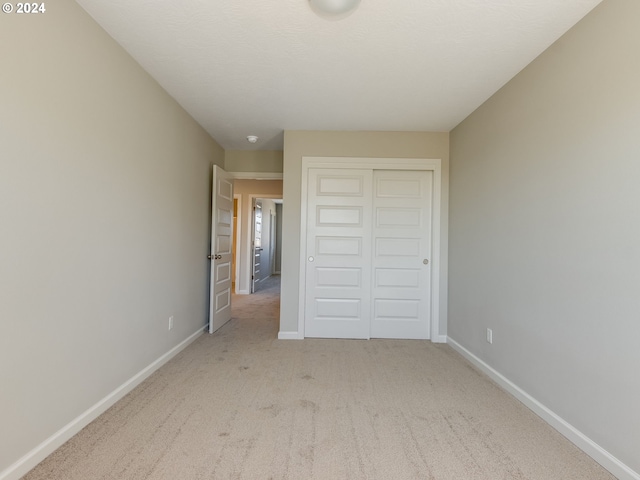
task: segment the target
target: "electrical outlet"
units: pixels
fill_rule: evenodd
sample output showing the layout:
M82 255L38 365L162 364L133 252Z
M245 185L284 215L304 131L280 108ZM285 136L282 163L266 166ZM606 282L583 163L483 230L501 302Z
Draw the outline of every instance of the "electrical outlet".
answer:
M486 341L490 344L494 343L493 342L493 338L492 329L488 328L487 327L486 336Z
M174 316L170 316L169 319L169 323L168 330L172 330L174 325Z

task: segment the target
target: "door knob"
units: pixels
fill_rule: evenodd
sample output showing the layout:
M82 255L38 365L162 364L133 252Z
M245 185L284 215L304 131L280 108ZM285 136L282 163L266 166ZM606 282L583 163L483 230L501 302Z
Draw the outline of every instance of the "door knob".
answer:
M423 264L426 265L430 262L429 261L428 259L423 259Z
M206 257L210 260L211 260L215 257L214 256L210 254Z

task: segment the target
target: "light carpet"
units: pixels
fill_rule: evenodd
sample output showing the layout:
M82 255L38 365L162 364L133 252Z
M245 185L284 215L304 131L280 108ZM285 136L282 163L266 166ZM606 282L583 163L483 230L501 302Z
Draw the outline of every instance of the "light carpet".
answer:
M278 286L276 277L255 295L234 297L233 319L214 335L204 335L25 476L25 480L153 479L162 480L239 479L371 479L496 480L500 479L561 480L611 479L615 478L510 395L498 387L447 346L408 340L278 340Z

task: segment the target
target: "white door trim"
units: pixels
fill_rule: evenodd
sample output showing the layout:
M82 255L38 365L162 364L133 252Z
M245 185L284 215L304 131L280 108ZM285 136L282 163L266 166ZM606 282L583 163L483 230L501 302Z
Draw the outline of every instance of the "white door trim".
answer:
M441 338L440 331L440 297L441 263L442 173L442 159L412 158L380 158L358 157L318 157L304 156L301 162L301 213L299 275L299 279L305 279L307 264L306 254L307 232L307 216L308 172L310 168L352 169L357 168L370 168L376 170L428 170L433 171L433 210L432 225L431 294L431 315L430 338L432 342L439 342ZM301 281L299 290L298 339L304 338L304 332L306 289L305 281Z
M234 294L242 293L239 291L240 281L240 258L241 245L242 223L242 194L234 194L234 198L237 202L236 223L237 229L235 233L236 237L236 242L234 255L235 259L234 261L235 265L235 285Z

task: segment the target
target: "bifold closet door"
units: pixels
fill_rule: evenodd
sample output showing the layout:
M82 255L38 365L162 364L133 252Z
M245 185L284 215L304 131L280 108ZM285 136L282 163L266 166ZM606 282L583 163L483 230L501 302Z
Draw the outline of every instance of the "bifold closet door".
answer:
M308 179L307 214L305 330L305 337L344 338L369 338L371 311L371 219L372 183L373 171L356 169L309 169Z
M433 172L429 171L407 171L375 170L373 178L373 248L372 313L370 334L372 338L430 339L430 304L432 197Z

